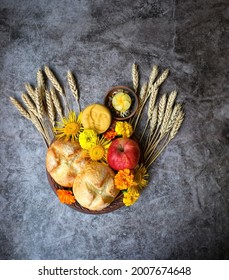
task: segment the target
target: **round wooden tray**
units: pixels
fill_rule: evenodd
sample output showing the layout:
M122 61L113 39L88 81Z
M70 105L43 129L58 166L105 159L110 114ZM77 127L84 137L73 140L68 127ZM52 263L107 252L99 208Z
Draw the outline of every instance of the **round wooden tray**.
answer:
M73 203L75 204L66 205L73 209L79 212L87 214L91 214L95 215L104 214L115 211L116 210L124 206L123 202L122 201L123 195L121 191L119 194L111 204L102 210L100 211L93 211L83 207L77 202ZM48 181L52 189L56 195L58 194L55 192L59 189L66 189L55 182L47 170L46 171Z

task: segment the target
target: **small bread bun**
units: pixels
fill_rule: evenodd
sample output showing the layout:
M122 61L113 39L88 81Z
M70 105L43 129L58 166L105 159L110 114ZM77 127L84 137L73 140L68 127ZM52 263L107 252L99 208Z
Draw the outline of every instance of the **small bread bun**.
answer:
M115 188L114 183L114 178L115 174L113 170L108 166L101 163L96 162L92 162L87 164L83 170L77 175L73 185L73 192L76 199L82 206L90 210L100 211L109 205L115 198L118 194L119 190Z
M51 176L55 181L55 182L64 187L72 187L74 181L77 174L82 171L89 160L89 157L86 151L81 148L79 142L75 141L74 142L62 140L55 140L48 149L46 157L46 166L47 170Z

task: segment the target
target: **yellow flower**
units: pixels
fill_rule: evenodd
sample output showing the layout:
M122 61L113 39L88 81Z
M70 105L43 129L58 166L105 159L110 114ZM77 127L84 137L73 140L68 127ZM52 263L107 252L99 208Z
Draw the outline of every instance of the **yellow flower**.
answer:
M88 150L97 144L97 133L92 129L84 129L84 131L80 133L79 138L79 142L81 147L84 149Z
M73 196L72 191L58 189L57 191L57 195L61 203L68 204L72 204L76 201L74 195Z
M127 122L125 122L117 121L115 127L115 131L118 135L122 135L122 137L124 137L129 138L133 133L133 129L131 125Z
M134 180L138 186L139 188L143 188L148 184L148 180L146 179L149 177L149 173L148 175L147 170L143 164L142 164L138 166L135 170Z
M80 145L83 149L88 150L92 147L96 145L97 141L97 133L92 129L84 129L84 131L80 133L79 138Z
M101 145L95 145L97 146L93 146L89 151L89 155L92 160L95 161L101 160L105 155L105 150L103 146Z
M123 202L125 205L126 206L130 206L134 204L138 199L140 195L139 190L138 192L137 188L132 187L130 188L126 191L124 193Z
M124 112L128 110L130 108L131 104L131 98L127 93L123 92L118 92L117 95L116 93L112 99L112 105L114 108L116 110L120 112Z
M56 135L56 138L60 139L62 138L66 138L64 139L69 140L71 139L73 141L78 139L79 135L82 130L80 118L80 115L77 119L76 113L74 111L70 111L67 117L62 118L60 122L57 122L57 126L53 128Z
M119 170L117 174L115 175L114 179L115 187L120 190L124 190L128 189L128 188L136 185L136 184L133 179L134 179L134 175L133 174L130 170L131 169L126 169L122 170Z
M94 146L89 150L89 154L90 158L94 161L101 161L105 163L107 162L107 151L111 143L112 142L108 140L103 137L100 138L98 135L97 140L97 142L95 146Z

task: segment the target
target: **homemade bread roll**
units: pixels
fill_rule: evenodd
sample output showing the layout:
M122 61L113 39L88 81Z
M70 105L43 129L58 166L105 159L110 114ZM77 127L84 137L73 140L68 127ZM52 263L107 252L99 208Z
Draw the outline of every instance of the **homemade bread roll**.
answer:
M82 206L90 210L94 210L99 211L103 209L109 205L115 198L120 191L115 188L114 183L114 178L115 174L113 170L108 166L101 163L96 162L92 162L86 165L84 169L76 176L73 186L73 192L76 199Z
M72 187L76 176L79 173L85 168L85 166L89 161L89 157L86 151L81 148L78 141L70 142L72 141L59 140L55 140L48 149L46 157L46 166L47 170L51 176L55 181L55 182L64 187Z

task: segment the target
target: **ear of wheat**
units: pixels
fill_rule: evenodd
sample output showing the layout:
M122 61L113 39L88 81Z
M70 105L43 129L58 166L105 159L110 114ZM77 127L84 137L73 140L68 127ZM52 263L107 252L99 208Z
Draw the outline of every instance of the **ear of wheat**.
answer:
M26 110L15 98L11 97L10 96L10 100L12 103L16 108L22 116L29 120L31 119L29 114Z
M136 114L130 121L133 127L134 131L137 131L142 118L143 113L148 102L147 118L145 126L140 138L140 143L143 148L144 158L146 165L147 170L152 164L159 156L168 144L175 136L178 132L181 126L184 119L184 115L181 104L175 102L177 94L175 90L171 92L168 96L168 98L166 94L163 94L158 101L159 90L161 86L166 80L169 74L169 69L164 70L160 76L158 77L159 70L157 65L154 65L150 74L147 85L147 92L146 90L146 86L142 87L139 94L140 98L140 105ZM132 76L133 78L133 73L137 67L135 64L132 68Z
M43 72L40 68L37 73L37 85L40 89L41 87L44 92L45 86L45 81L44 77Z
M76 80L73 75L71 71L68 71L67 74L67 78L68 82L71 92L74 97L78 107L78 111L80 112L81 110L79 101L79 97L78 88L76 82Z
M49 80L55 89L62 95L64 95L65 94L63 89L59 82L54 74L48 66L45 66L44 69L46 75Z
M63 111L61 103L58 97L54 87L51 87L50 90L52 100L57 113L62 120L63 117Z
M137 92L139 85L139 74L138 67L136 63L133 63L132 68L132 73L133 87L135 92Z
M10 96L10 100L22 116L31 121L44 140L47 147L51 142L51 140L54 136L53 132L53 128L55 124L56 116L56 111L60 119L64 118L63 117L63 108L61 103L60 98L57 94L56 89L63 98L64 102L67 103L65 99L65 93L62 87L53 73L47 65L44 70L44 71L48 78L51 83L50 92L48 89L47 79L45 79L42 69L38 70L36 78L37 78L37 83L35 89L28 83L25 84L26 93L24 93L20 96L23 102L27 109L18 101L14 98ZM76 95L77 88L75 87L74 90L74 94ZM71 80L72 84L73 85L73 80ZM75 82L74 86L77 86Z
M35 101L35 97L36 95L35 91L32 86L28 83L26 83L25 86L25 88L28 94L33 101Z
M46 105L47 111L46 109L49 119L50 122L52 126L53 128L55 124L55 109L52 98L51 99L51 95L49 91L47 90L45 90L45 95Z
M139 109L137 114L131 119L131 122L133 125L134 130L136 130L138 126L141 119L141 116L143 112L145 106L152 94L155 93L156 90L159 90L159 88L166 79L168 77L169 71L168 69L165 70L158 79L154 82L153 82L156 78L158 74L158 67L156 66L154 66L151 73L149 80L148 92L145 98L145 99Z
M25 93L24 92L21 96L24 103L27 107L29 109L27 110L33 112L37 117L38 113L36 107L36 106L29 96L30 95L28 95Z

